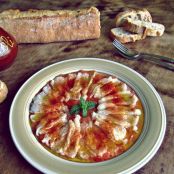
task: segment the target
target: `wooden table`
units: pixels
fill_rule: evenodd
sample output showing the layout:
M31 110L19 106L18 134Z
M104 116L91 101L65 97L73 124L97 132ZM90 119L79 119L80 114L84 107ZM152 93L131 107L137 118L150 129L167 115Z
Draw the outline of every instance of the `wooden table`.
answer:
M50 64L67 59L79 57L98 57L104 59L112 60L121 63L130 67L138 72L148 79L154 86L159 93L165 105L167 116L167 128L165 137L161 147L157 153L149 163L135 173L137 174L158 174L162 173L169 174L173 173L174 169L174 89L174 72L163 68L151 63L143 61L131 61L123 58L117 54L109 38L109 32L112 27L114 27L114 20L115 14L119 11L121 7L146 7L151 13L155 22L160 22L166 26L165 34L161 37L154 38L150 37L135 43L127 44L128 47L143 51L149 53L154 53L174 58L174 26L173 22L174 16L174 4L173 0L157 0L153 1L138 0L127 1L120 0L116 1L104 0L99 1L95 0L92 1L88 0L84 1L76 0L72 2L65 0L61 2L57 1L41 0L34 1L12 0L2 0L0 7L0 11L11 8L19 8L22 10L26 10L30 8L45 9L74 9L92 6L96 6L101 11L101 22L102 30L101 37L97 40L80 41L44 44L25 44L19 45L19 50L17 58L14 64L7 70L0 72L0 79L7 83L9 90L8 99L2 104L0 104L0 174L31 174L40 173L27 162L24 159L17 150L10 135L8 123L10 106L15 95L20 86L32 75L39 70Z

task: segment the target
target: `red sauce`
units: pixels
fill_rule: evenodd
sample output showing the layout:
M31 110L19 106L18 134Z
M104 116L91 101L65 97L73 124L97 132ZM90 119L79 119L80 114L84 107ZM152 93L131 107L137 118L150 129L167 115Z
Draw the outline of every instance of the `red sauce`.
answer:
M79 101L77 100L70 100L66 102L66 103L69 108L70 110L71 108L71 107L77 104L79 104Z
M115 89L115 85L112 85L114 84L110 82L110 83L104 85L102 88L104 91L108 91L109 90L110 91L114 91Z
M69 89L73 87L74 83L74 79L70 79L72 80L68 80L67 86L68 84Z
M121 98L115 98L111 101L114 103L119 103L123 101L123 99Z

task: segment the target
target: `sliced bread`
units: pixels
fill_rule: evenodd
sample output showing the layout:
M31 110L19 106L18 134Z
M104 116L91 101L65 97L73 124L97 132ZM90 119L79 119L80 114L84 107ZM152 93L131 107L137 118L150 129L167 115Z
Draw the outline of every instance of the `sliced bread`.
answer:
M122 24L122 25L126 31L127 31L143 35L143 38L147 36L159 36L163 35L165 29L164 25L156 23L141 21L142 20L137 20L130 18L126 18Z
M134 20L139 20L143 21L152 22L152 18L150 14L147 9L143 8L144 9L139 10L141 9L126 9L122 12L118 13L118 14L115 19L116 25L116 27L122 26L122 24L127 17L128 19L128 17Z
M111 29L111 36L113 39L117 39L118 40L122 43L135 42L137 40L141 40L142 38L143 37L139 34L135 34L124 30L124 28L120 27L116 28Z

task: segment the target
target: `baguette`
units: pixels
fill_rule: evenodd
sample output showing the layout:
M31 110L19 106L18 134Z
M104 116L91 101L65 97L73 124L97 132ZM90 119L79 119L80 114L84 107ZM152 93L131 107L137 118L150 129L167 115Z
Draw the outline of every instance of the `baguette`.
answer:
M122 24L127 17L128 19L128 17L134 20L139 20L143 21L152 22L152 18L150 13L149 13L147 9L143 8L144 9L139 10L141 9L127 9L122 12L118 13L115 18L116 26L117 27L122 27Z
M117 39L118 40L122 43L135 42L137 40L141 40L142 38L143 37L139 34L135 34L124 30L124 28L120 27L116 28L111 29L111 36L113 39Z
M142 35L143 35L143 39L144 38L147 36L159 36L163 35L165 29L164 25L156 23L142 21L140 20L134 20L130 18L126 18L128 19L125 19L122 25L123 26L125 30L135 33Z
M67 10L59 10L55 11L47 10L30 10L26 11L14 10L8 10L0 13L0 26L13 35L18 43L46 43L60 41L71 41L76 40L95 39L100 37L100 13L97 8L93 7L87 9L82 9L77 11Z

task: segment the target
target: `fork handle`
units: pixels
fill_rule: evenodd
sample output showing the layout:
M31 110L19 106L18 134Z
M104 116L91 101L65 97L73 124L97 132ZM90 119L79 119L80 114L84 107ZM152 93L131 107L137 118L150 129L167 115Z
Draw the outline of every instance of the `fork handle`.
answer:
M174 58L171 58L163 56L152 54L144 53L139 54L144 58L147 59L150 57L152 60L154 58L155 59L166 62L173 63L174 63Z
M174 60L171 58L172 59L165 57L151 54L141 53L140 56L142 58L149 61L154 62L159 65L166 68L171 70L174 71Z

